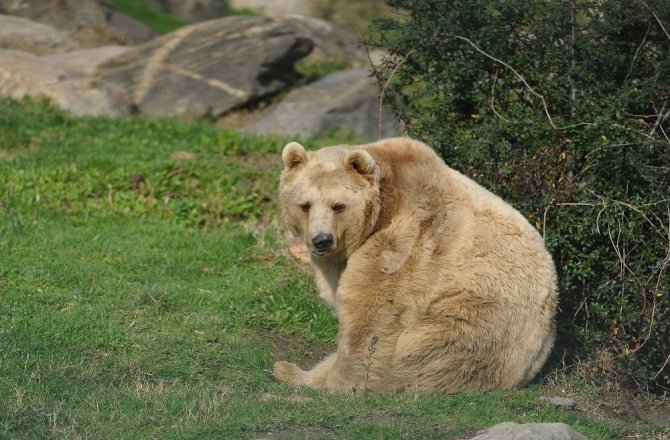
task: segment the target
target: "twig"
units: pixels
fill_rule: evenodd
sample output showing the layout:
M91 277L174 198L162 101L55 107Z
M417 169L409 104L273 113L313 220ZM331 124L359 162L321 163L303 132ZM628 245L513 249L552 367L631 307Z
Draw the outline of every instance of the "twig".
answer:
M570 23L571 27L570 44L571 68L570 80L571 98L572 105L571 110L571 117L574 118L575 116L575 106L577 91L574 72L576 67L575 49L576 37L576 0L570 0Z
M668 143L669 145L670 143L670 138L667 134L663 128L662 124L658 126L660 130L663 135ZM670 114L670 109L664 118L664 121Z
M589 206L591 207L596 206L599 204L587 202L563 202L561 203L557 203L556 206Z
M382 87L380 92L379 103L379 110L378 133L378 140L381 139L382 127L382 120L383 102L385 94L386 89L390 83L391 80L401 65L405 63L409 56L413 53L414 49L411 49L401 60L393 69L390 74L386 81Z
M110 207L112 207L114 206L113 197L113 188L111 184L108 184L108 190L107 197Z
M625 207L632 210L637 213L648 222L651 227L664 238L664 234L660 232L662 229L659 232L659 227L647 217L648 216L637 207L628 203L624 202L614 199L610 199L612 203L621 206ZM588 188L587 191L602 202L605 203L605 197L596 193ZM655 219L660 221L660 219L654 214ZM648 204L643 206L650 206Z
M509 120L502 116L496 109L494 104L495 96L495 87L497 82L498 74L498 70L496 69L493 82L491 89L491 103L490 101L492 112L493 110L494 114L504 121L509 123Z
M643 37L634 54L633 58L629 67L629 70L624 80L624 83L627 83L630 76L632 72L634 64L636 60L641 49L644 45L646 43L647 37L651 28L651 21L649 21L648 26Z
M365 379L363 392L366 393L368 392L368 386L369 376L372 364L372 357L376 350L376 345L379 339L378 335L374 335L371 339L367 349L368 353L367 361L363 365L365 369Z
M169 178L170 178L176 175L181 174L186 171L186 168L180 167L179 167L168 173L166 177Z
M663 105L658 113L656 122L655 123L649 135L649 136L653 136L657 128L667 119L670 114L670 109L664 114L667 105L667 101L663 103Z
M608 236L610 240L612 247L617 255L620 261L620 269L621 267L620 275L622 279L622 290L624 286L623 281L626 271L630 273L633 277L642 291L644 291L645 287L640 280L633 270L629 267L626 261L626 253L621 251L618 245L620 241L621 233L622 228L620 220L617 220L618 225L619 225L616 244L613 238L611 233L611 229L608 225ZM646 303L643 307L643 310L646 309ZM620 314L622 313L620 309ZM623 291L622 294L623 297Z
M669 354L661 368L656 374L653 379L654 380L657 378L664 369L670 360L670 354Z
M506 62L489 54L480 48L468 38L461 36L448 34L447 36L461 40L466 42L474 48L474 49L488 58L504 66L513 72L525 86L528 91L535 96L540 99L543 105L544 111L551 127L557 130L559 129L554 123L550 113L544 96L533 89L519 72Z
M644 0L639 0L651 13L654 17L665 34L670 41L670 35L666 29L665 28L662 22L656 14L647 4Z
M631 142L614 144L610 144L593 149L587 153L584 157L587 158L593 154L597 152L605 149L609 149L628 146L637 146L642 145L653 144L658 143L658 140L653 140L651 141L647 141Z
M654 291L654 295L658 292L661 286L660 285L663 273L667 269L670 264L670 208L667 209L668 219L668 227L667 234L668 250L662 266L658 274L656 285Z

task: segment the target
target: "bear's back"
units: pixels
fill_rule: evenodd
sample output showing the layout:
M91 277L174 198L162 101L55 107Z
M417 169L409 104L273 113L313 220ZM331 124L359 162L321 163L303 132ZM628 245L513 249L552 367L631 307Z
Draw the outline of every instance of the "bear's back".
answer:
M382 140L362 147L370 153L380 166L382 186L386 186L405 193L403 198L410 202L419 200L433 189L435 194L445 198L442 203L454 201L469 207L476 213L487 212L497 217L504 217L517 224L528 234L540 236L537 232L519 212L508 203L468 177L450 167L428 146L418 141L403 137Z

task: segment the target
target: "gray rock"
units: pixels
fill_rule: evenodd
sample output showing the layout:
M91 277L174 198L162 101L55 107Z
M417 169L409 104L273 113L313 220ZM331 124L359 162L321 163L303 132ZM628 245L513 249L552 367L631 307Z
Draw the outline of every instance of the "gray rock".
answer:
M90 77L79 72L72 72L61 66L46 61L26 52L10 50L0 50L0 95L7 96L17 99L27 96L35 98L42 97L49 98L59 107L76 115L118 115L127 113L127 107L118 93L114 93L113 89L107 87L97 88L93 86Z
M226 0L149 0L149 3L158 9L177 17L188 22L196 22L219 18L223 16L224 9L227 2Z
M509 422L505 422L494 426L484 431L470 440L588 440L585 436L580 433L575 431L568 425L561 423L538 423L518 424Z
M549 404L556 407L561 407L567 409L574 409L576 406L576 402L574 399L554 396L555 397L540 397L540 400Z
M298 35L309 39L314 42L315 48L313 52L303 61L305 63L316 62L324 60L344 61L350 67L367 67L369 62L363 49L359 47L359 43L353 35L322 19L300 15L293 14L283 17L284 22L290 25L294 26L295 30Z
M292 91L273 109L264 114L260 119L243 129L243 131L252 133L294 135L305 137L321 136L339 129L344 129L365 140L373 140L378 138L379 111L379 101L377 89L366 69L354 69L331 74L309 85ZM393 127L393 118L388 108L383 107L381 138L395 136L399 133Z
M106 2L98 0L0 0L0 13L22 17L51 25L59 29L72 33L80 43L86 43L90 45L96 45L101 41L115 41L119 43L130 44L142 43L153 39L156 34L149 28L143 24L123 14Z
M293 80L295 62L304 57L312 50L313 44L310 40L296 35L294 27L281 20L265 17L230 17L186 26L146 44L137 47L101 65L96 72L96 78L100 81L116 85L126 90L128 99L140 114L157 117L173 117L184 116L194 118L209 116L216 117L236 107L282 90Z
M70 51L78 48L79 46L75 41L70 38L68 34L49 25L40 23L24 18L0 14L0 48L5 49L12 49L25 51L40 55Z
M50 63L59 65L70 71L84 73L82 74L92 75L97 67L101 64L109 60L126 52L130 49L128 46L110 45L100 47L76 50L70 52L44 56L41 59Z
M279 1L275 0L228 0L231 7L238 9L250 9L256 12L270 16L274 16L286 14L291 14L312 15L315 11L316 2L313 0L283 0Z

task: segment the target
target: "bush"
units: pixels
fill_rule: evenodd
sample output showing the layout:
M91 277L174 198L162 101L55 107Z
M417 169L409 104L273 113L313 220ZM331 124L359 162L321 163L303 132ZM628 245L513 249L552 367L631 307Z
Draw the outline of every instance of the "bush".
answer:
M532 2L517 0L388 0L401 17L378 19L364 39L367 45L388 51L386 59L373 69L384 94L411 135L432 145L447 162L509 200L544 234L559 271L561 298L561 339L573 357L607 360L610 366L618 366L641 386L661 391L670 389L670 298L670 61L670 3L662 0L623 2L616 0L579 0Z

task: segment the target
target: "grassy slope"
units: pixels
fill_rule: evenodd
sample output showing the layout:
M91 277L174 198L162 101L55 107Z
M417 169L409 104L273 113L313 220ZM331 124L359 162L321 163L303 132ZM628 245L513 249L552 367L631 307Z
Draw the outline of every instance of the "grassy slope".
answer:
M276 434L336 435L343 438L444 438L470 432L507 420L567 422L590 438L616 438L621 432L603 423L590 421L573 412L553 409L536 401L546 391L540 384L514 391L447 396L429 395L334 396L307 390L295 391L272 380L273 351L299 361L315 347L332 344L337 324L316 297L310 275L285 255L276 229L274 193L279 169L280 139L245 137L204 124L118 119L74 119L56 112L43 104L0 100L0 383L0 438L90 437L113 438L183 438L215 435L224 438L253 438L270 431ZM175 158L174 151L192 152L190 159ZM273 348L280 340L291 340L291 344Z

